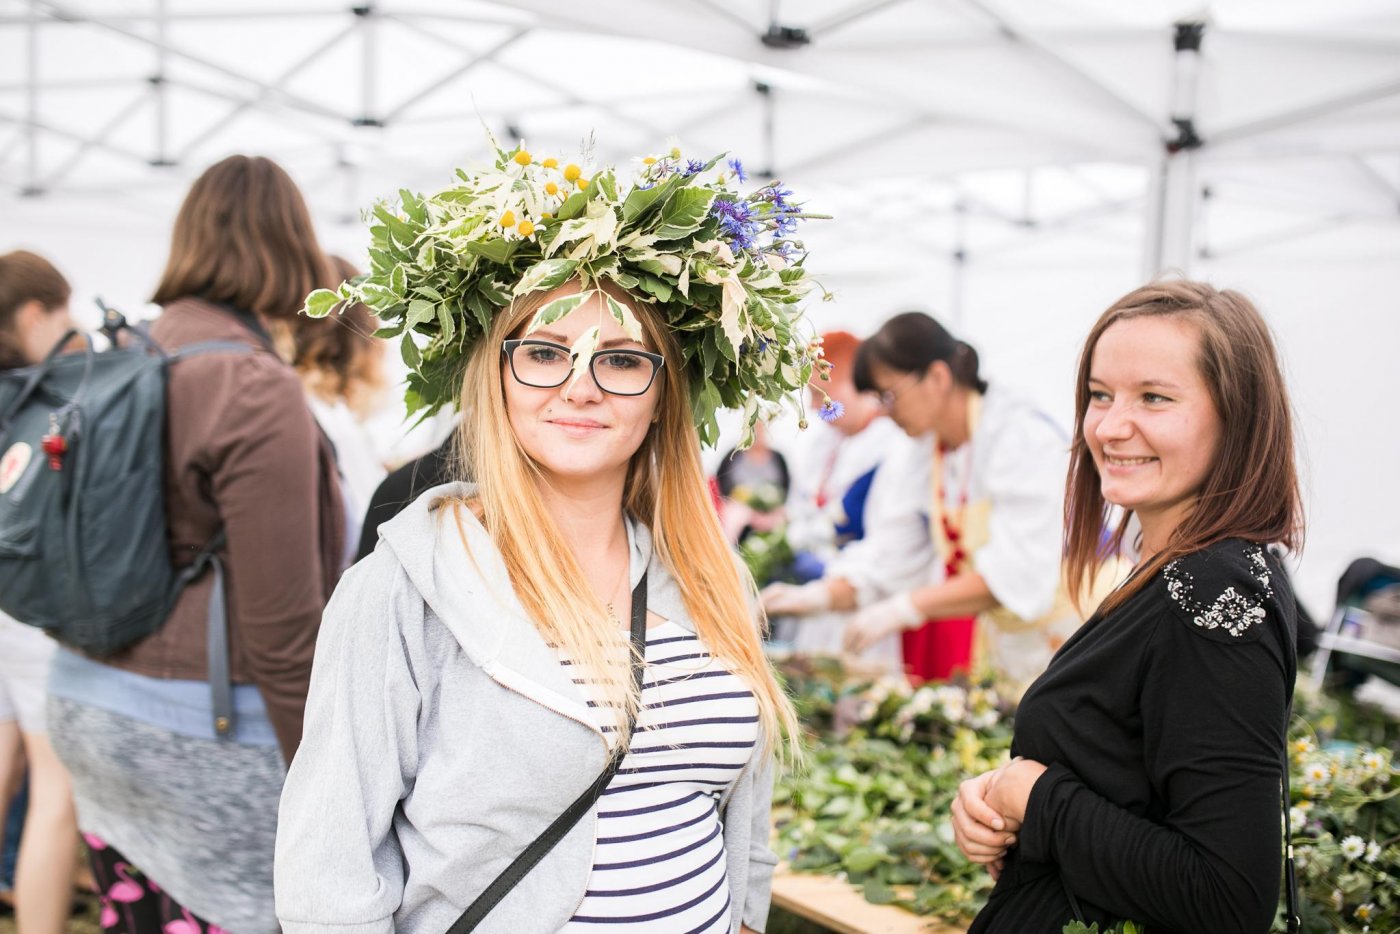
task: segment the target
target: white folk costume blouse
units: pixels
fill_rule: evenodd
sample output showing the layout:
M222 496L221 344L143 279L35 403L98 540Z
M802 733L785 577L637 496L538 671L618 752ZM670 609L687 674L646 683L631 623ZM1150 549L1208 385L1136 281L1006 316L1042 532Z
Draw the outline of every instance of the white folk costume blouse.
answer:
M841 553L827 573L848 579L856 588L861 606L905 590L943 582L947 561L958 546L965 552L966 566L980 573L1001 606L978 617L978 649L992 668L1022 689L1044 670L1055 650L1082 622L1061 588L1064 486L1068 463L1068 436L1052 418L1014 394L993 386L970 407L971 441L942 455L932 434L919 439L878 473L863 547ZM932 504L935 491L941 493L942 509L960 536L957 545L948 541ZM942 469L935 479L932 466L941 460Z
M849 436L823 423L813 424L803 436L805 443L795 459L799 465L793 472L793 482L787 505L789 518L788 539L793 548L809 552L829 564L843 551L862 548L870 527L882 465L912 443L889 418L877 417L859 433ZM844 633L851 613L834 611L801 617L779 617L774 620L774 639L789 643L796 652L810 654L841 654ZM862 661L897 674L903 669L898 635L884 638L861 654ZM863 484L868 490L863 497L863 514L857 524L849 514L847 495ZM863 533L852 539L853 531Z

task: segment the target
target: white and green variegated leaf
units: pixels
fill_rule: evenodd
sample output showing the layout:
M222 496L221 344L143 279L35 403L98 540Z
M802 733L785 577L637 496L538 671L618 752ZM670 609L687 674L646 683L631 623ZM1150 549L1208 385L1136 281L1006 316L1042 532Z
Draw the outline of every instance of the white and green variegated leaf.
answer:
M726 355L732 360L737 360L744 337L744 330L742 324L742 313L747 300L747 292L738 276L732 274L722 282L722 302L720 324L723 335L732 353Z
M436 316L436 307L432 302L422 299L415 299L410 302L408 307L407 322L409 328L413 328L433 320Z
M716 196L716 191L700 188L682 188L674 193L662 209L659 226L654 232L659 240L672 240L691 234L700 227L708 215Z
M584 303L593 293L588 291L562 297L554 300L541 307L532 319L526 330L532 332L542 327L552 324L565 316Z
M378 283L367 281L361 285L360 290L364 303L374 309L382 311L387 311L397 305L401 304L401 299L393 291Z
M546 291L564 284L574 273L579 265L576 261L567 259L545 259L528 268L518 284L514 287L513 295L517 297L535 291Z
M571 351L574 356L571 375L565 391L566 398L574 388L579 380L589 374L589 367L600 336L600 328L596 325L587 329L572 345Z
M406 297L408 291L406 269L403 264L396 264L391 272L389 286L390 290L399 297Z
M640 324L632 310L625 304L618 301L612 296L604 292L609 312L631 340L639 342L643 341L643 334Z
M327 289L317 289L308 295L302 313L313 318L323 318L329 315L332 311L341 301L341 297L334 291Z
M437 308L437 316L442 338L445 342L449 342L455 337L456 331L456 325L455 320L445 305L439 305Z

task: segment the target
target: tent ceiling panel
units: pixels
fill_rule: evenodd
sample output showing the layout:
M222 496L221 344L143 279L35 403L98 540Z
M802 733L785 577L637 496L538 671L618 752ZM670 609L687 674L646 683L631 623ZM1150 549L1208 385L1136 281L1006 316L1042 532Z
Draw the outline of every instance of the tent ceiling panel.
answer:
M596 130L599 159L612 161L661 148L674 136L691 153L727 150L804 188L828 178L857 190L883 176L947 200L976 191L979 218L1016 232L1105 223L1113 212L1141 212L1172 128L1173 23L1184 18L1206 19L1195 124L1206 145L1196 152L1194 177L1176 197L1191 199L1227 172L1298 210L1393 213L1392 173L1357 161L1400 151L1400 12L1386 0L1337 0L1322 8L1310 0L1162 0L1125 4L1111 0L773 0L693 0L638 8L634 0L597 0L585 7L548 0L378 0L369 16L355 16L343 0L237 3L200 0L0 0L0 178L15 190L47 184L151 192L137 180L180 187L203 165L233 150L259 151L301 165L338 216L403 183L442 185L454 164L484 154L482 123L507 142L523 136L533 150L571 153ZM36 96L27 94L31 11L39 12ZM167 85L142 99L143 78L160 68ZM789 43L760 41L773 24L793 28ZM978 181L968 173L1005 171L1003 181ZM161 159L180 162L175 172L143 165ZM1222 194L1210 214L1221 215L1233 194ZM1325 193L1314 199L1289 196L1290 189ZM26 131L32 101L36 131ZM365 117L386 127L356 127Z

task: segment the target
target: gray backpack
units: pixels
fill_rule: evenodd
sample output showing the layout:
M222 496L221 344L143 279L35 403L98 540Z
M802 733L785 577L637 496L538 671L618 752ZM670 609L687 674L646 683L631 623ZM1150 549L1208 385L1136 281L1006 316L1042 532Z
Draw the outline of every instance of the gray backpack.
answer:
M251 346L234 342L205 342L167 355L141 329L129 327L119 313L108 311L103 330L114 339L119 331L132 335L127 345L96 352L89 336L85 352L61 353L77 332L69 332L39 365L0 373L0 608L19 621L43 628L59 642L97 656L108 655L153 633L166 619L180 590L212 565L221 576L217 555L223 544L222 532L204 547L193 564L177 573L172 565L166 525L164 473L167 368L183 358L212 352L251 353ZM211 603L211 657L215 640L226 643L221 580Z

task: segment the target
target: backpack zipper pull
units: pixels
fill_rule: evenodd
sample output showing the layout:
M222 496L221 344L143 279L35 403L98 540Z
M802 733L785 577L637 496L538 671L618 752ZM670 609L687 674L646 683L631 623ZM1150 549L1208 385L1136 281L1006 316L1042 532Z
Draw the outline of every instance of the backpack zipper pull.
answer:
M48 458L48 463L51 470L58 471L62 469L62 460L68 449L68 443L59 430L56 414L50 413L50 431L41 440L41 448Z

